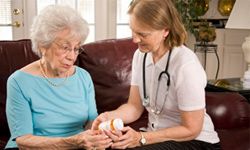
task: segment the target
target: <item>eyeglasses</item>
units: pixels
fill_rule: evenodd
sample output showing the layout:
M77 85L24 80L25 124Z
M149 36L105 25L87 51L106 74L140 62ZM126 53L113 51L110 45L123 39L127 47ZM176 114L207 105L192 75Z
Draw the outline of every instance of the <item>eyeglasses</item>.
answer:
M71 48L69 44L60 44L56 42L54 42L59 48L62 52L62 53L67 54L73 50L76 55L77 55L83 52L85 50L83 48L79 46L80 47L76 47L73 49Z

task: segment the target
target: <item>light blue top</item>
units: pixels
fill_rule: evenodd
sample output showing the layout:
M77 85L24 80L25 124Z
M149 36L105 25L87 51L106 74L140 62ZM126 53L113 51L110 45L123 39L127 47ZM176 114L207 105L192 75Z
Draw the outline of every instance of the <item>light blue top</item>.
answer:
M51 86L43 77L36 76L23 72L19 70L13 73L9 78L7 82L7 98L6 111L9 128L11 133L11 137L7 143L6 148L18 147L17 146L15 141L16 137L28 134L51 137L65 137L74 135L84 130L83 128L87 121L93 120L98 116L97 112L95 100L94 88L92 80L88 72L76 66L76 71L72 76L68 77L63 85L58 87ZM63 82L66 78L50 78L49 80L55 84Z

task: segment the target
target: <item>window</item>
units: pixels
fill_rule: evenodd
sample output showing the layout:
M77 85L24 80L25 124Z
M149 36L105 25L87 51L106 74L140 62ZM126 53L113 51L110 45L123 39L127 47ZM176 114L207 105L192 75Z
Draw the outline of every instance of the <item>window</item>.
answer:
M0 40L11 40L12 38L12 26L10 25L12 21L11 18L11 1L9 0L1 0L0 11L0 33L1 37L0 35ZM3 35L5 36L2 36Z
M8 7L4 4L5 1L12 2L20 2L24 6L15 6L15 8L23 8L23 29L18 28L17 32L22 30L22 32L18 38L29 38L30 30L29 30L33 21L33 18L45 7L52 4L59 4L68 5L73 8L79 11L79 12L83 17L89 23L90 33L87 39L86 43L98 40L106 39L111 38L118 38L129 37L131 36L131 32L129 28L127 11L131 0L20 0L16 1L6 0L1 0L0 11L1 16L5 13L12 10L7 10ZM4 32L8 32L8 30L4 28ZM1 25L4 22L0 22ZM12 27L6 27L10 29ZM1 18L0 21L4 19ZM4 33L0 35L5 35ZM18 19L20 20L20 16ZM11 6L12 8L12 3Z
M126 0L117 0L117 15L116 36L118 38L131 37L131 31L128 24L128 16L127 12L129 7L130 1Z

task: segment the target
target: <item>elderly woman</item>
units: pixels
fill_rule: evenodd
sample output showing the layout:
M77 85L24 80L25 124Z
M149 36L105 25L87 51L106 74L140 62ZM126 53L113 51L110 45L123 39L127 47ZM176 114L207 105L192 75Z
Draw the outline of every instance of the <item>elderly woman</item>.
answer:
M6 110L9 127L11 132L11 136L6 146L6 149L75 149L83 148L86 149L105 149L111 145L111 140L105 134L98 131L87 130L91 123L98 115L95 102L94 89L91 77L85 70L74 65L77 57L82 50L80 46L85 40L88 34L88 27L86 21L74 10L67 6L53 5L44 9L35 19L31 29L31 36L33 47L33 51L40 56L40 59L14 72L9 78L7 84L7 103Z

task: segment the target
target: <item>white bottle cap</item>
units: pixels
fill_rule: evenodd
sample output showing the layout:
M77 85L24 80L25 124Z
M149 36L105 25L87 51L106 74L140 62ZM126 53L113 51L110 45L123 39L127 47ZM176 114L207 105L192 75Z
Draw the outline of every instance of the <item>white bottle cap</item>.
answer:
M119 118L115 119L114 119L113 123L115 130L122 130L124 126L123 121Z

